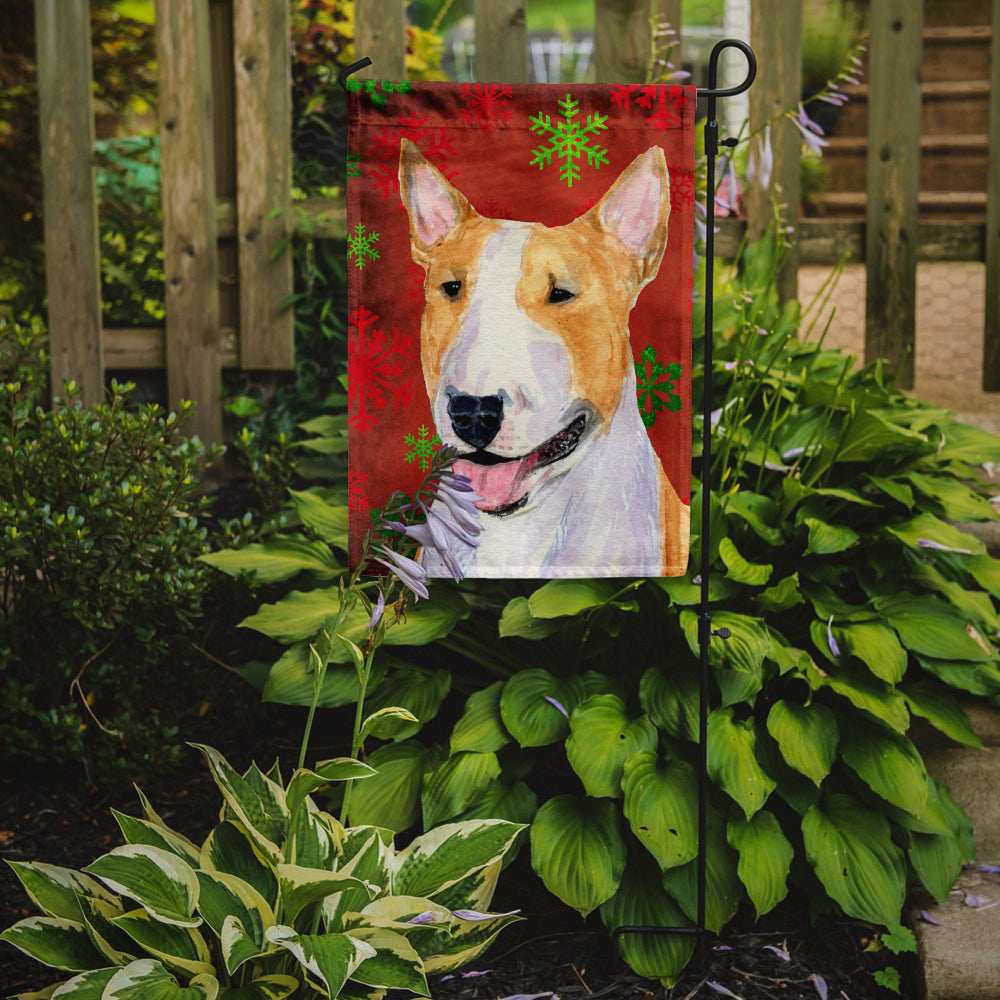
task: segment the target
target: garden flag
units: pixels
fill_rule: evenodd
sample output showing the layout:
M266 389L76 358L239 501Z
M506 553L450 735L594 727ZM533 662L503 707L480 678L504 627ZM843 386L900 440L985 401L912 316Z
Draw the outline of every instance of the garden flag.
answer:
M482 527L478 548L459 545L458 561L468 577L626 577L683 575L687 564L691 450L690 349L693 254L695 91L677 85L522 85L351 81L349 89L348 198L348 364L351 563L357 566L365 533L393 490L415 491L442 443L457 451L454 469L471 480ZM443 565L428 562L428 575L446 576Z

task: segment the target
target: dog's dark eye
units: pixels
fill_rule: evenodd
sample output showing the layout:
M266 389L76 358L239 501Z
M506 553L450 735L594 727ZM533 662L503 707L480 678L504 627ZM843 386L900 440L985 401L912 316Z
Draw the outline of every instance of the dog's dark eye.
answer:
M440 286L442 290L448 298L453 299L459 294L462 286L462 282L458 280L446 281Z
M560 303L575 298L574 293L566 289L558 287L553 287L549 293L548 302L553 303Z

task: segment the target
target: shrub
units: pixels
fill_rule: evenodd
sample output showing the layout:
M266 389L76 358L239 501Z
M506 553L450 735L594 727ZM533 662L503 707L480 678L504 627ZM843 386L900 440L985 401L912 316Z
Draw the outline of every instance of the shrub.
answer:
M397 850L390 831L361 825L346 829L310 797L328 783L369 778L373 769L351 758L339 758L296 770L285 786L276 766L265 774L255 765L241 775L216 751L201 746L225 803L220 820L201 846L168 827L141 795L144 818L115 814L127 842L79 872L47 864L15 862L11 866L42 914L16 923L0 937L45 964L75 975L57 990L63 996L272 998L299 997L381 997L394 988L429 997L426 974L451 971L477 957L517 914L487 912L503 860L522 828L502 821L450 824Z
M197 521L204 502L194 500L198 474L209 456L204 446L184 433L188 404L176 415L152 406L129 408L130 386L113 384L105 402L83 407L74 386L50 409L43 409L45 358L40 351L40 325L0 323L0 588L0 668L4 677L0 731L5 757L62 764L81 758L96 770L121 769L144 756L175 752L176 734L157 714L155 679L164 682L191 662L184 641L196 625L207 576L197 557L207 549L205 531ZM144 691L141 719L133 702Z

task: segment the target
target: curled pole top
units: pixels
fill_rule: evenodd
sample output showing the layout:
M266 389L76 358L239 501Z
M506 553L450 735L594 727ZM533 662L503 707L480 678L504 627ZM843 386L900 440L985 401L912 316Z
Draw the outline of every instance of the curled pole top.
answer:
M756 58L752 49L747 43L737 39L723 39L715 44L710 55L709 64L709 88L698 88L698 95L707 97L713 105L716 98L734 96L747 91L755 80L757 69ZM732 88L717 88L718 65L719 57L726 48L736 48L743 52L747 60L748 66L747 75L743 82Z

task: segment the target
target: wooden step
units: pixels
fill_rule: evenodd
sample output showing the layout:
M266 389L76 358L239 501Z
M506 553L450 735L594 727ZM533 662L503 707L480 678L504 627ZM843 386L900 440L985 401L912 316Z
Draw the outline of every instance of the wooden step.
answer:
M921 219L934 220L943 219L981 223L985 217L986 201L986 192L919 192L919 210ZM848 192L830 192L817 196L816 201L827 218L864 219L866 215L867 197L863 191Z
M991 0L924 0L924 28L953 25L960 20L963 25L987 25L991 23Z
M921 135L945 135L954 131L955 126L959 123L964 133L987 133L988 127L990 85L988 79L967 81L935 81L922 84ZM847 89L849 100L842 110L836 131L836 136L867 135L869 86L864 83Z
M990 25L964 26L942 26L926 28L923 34L923 53L921 67L921 79L926 83L961 80L988 80L990 75L990 51L992 32Z

